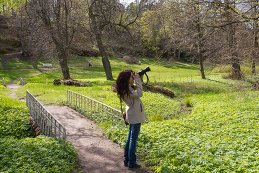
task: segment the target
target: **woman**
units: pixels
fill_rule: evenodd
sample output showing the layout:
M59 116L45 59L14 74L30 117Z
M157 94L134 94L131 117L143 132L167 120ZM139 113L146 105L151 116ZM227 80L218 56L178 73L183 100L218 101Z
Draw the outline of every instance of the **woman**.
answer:
M130 169L133 168L138 168L141 166L136 163L136 147L141 125L145 120L146 116L144 112L144 107L140 99L140 96L141 98L143 94L142 87L142 82L140 78L139 74L135 74L132 70L125 70L120 73L116 81L116 85L117 93L120 99L120 101L124 101L126 104L126 117L125 121L129 123L130 125L129 129L128 138L125 145L124 156L124 166L128 166ZM133 85L135 81L135 88Z

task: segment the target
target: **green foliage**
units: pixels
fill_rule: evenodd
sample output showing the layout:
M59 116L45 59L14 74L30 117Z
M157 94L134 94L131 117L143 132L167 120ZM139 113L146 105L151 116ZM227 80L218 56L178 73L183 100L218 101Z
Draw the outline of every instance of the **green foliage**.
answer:
M9 93L9 89L0 84L0 98L1 96L5 96Z
M16 138L23 138L31 135L31 131L30 129L28 111L26 107L25 108L25 104L10 98L1 95L0 100L0 138L2 138L6 136L12 136Z
M258 158L259 142L258 135L259 113L258 104L259 93L256 91L251 91L251 83L244 81L236 81L222 78L222 75L227 74L227 67L223 69L217 67L209 72L206 80L200 79L198 66L189 64L179 63L168 64L167 62L141 58L142 65L128 65L118 59L111 58L111 64L113 68L113 73L116 77L120 71L124 69L131 68L136 71L150 65L152 71L148 73L152 85L158 85L166 87L175 92L176 97L172 99L157 93L145 92L142 100L144 103L149 122L142 125L142 127L138 144L138 154L143 161L155 171L163 173L180 172L256 172L259 168ZM59 71L55 70L33 77L29 77L25 80L32 82L19 89L18 94L20 98L24 97L27 88L42 101L46 103L56 103L63 104L66 99L66 90L70 89L86 95L118 109L120 109L119 99L110 87L115 81L106 81L100 58L73 57L70 61L71 75L74 79L85 81L89 81L93 84L89 87L54 86L50 83L56 78L60 77ZM119 124L115 125L110 122L104 122L100 124L104 129L105 134L113 141L123 146L127 136L127 128ZM90 61L95 65L92 67L83 67L85 61ZM256 76L248 80L256 82ZM4 88L0 88L0 91L10 92ZM186 107L189 103L193 107Z
M159 49L158 45L162 39L163 31L161 28L161 20L158 16L157 12L155 11L148 10L143 13L140 19L140 30L142 34L142 41L145 46L150 50L154 52L158 51Z
M62 141L55 140L55 139L43 136L39 136L36 138L24 138L19 140L12 138L1 138L0 141L1 154L0 155L0 172L21 172L58 173L62 172L67 173L71 173L74 169L75 165L76 155L74 149L71 144L66 143Z
M29 118L27 110L24 108L14 108L6 110L5 109L5 108L0 107L1 116L0 117L0 137L9 136L13 136L17 138L23 138L31 135L30 127L29 122ZM3 101L3 99L0 100Z
M190 98L186 98L185 101L186 108L187 107L192 107L192 103Z
M2 9L2 5L5 5L6 9L8 13L11 13L11 8L15 9L13 10L18 10L16 9L20 8L21 5L25 4L26 0L0 0L0 6Z
M259 114L257 104L259 100L259 92L245 92L248 94L241 93L237 93L203 96L198 98L195 102L195 108L190 116L181 119L177 119L158 122L152 122L143 125L139 141L139 153L147 164L155 169L158 173L175 172L254 172L259 169L258 153L259 147L258 143L259 139L259 134L258 130L259 126ZM118 128L112 127L107 131L109 137L119 139L118 143L124 143L126 134L125 130ZM250 104L253 99L254 104ZM219 101L219 96L222 101ZM240 102L236 103L237 99Z
M30 128L28 110L25 105L25 103L10 98L6 96L8 90L4 87L0 85L0 147L1 151L0 158L0 172L38 172L61 173L59 172L69 173L75 170L77 156L75 151L71 144L61 140L56 140L56 139L43 136L40 136L36 138L32 138L32 132Z

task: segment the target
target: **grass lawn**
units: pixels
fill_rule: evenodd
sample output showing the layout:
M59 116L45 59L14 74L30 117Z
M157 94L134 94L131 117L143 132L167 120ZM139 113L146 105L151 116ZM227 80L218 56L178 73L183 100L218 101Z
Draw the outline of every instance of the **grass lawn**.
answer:
M175 92L176 97L172 99L158 93L144 92L143 100L148 116L148 123L143 124L139 142L138 153L143 161L155 171L164 173L177 172L256 172L259 168L259 134L258 130L259 126L259 92L252 89L250 82L257 80L258 76L253 76L249 75L249 68L245 66L241 67L244 71L246 79L242 81L231 80L222 77L227 75L229 70L229 66L223 66L209 67L206 71L207 79L202 80L199 75L199 66L177 62L170 64L166 62L148 59L141 59L142 65L129 65L123 62L119 59L111 58L111 63L114 78L116 78L119 72L124 69L130 68L137 72L149 65L152 71L148 73L150 80L150 84L163 86ZM56 64L57 69L33 76L37 71L25 74L20 70L21 75L26 75L25 78L27 84L18 90L18 97L23 98L27 89L36 96L40 100L46 104L65 104L66 96L66 91L69 89L73 90L93 98L118 109L120 109L119 101L115 93L112 92L111 85L116 81L106 81L105 75L100 58L72 57L69 63L72 78L79 80L91 82L91 86L87 87L55 86L51 85L53 80L60 77L60 70ZM119 126L110 126L108 122L102 124L106 134L110 138L121 145L124 145L127 131L127 128ZM94 67L87 67L85 63L90 61ZM6 74L0 71L0 77Z

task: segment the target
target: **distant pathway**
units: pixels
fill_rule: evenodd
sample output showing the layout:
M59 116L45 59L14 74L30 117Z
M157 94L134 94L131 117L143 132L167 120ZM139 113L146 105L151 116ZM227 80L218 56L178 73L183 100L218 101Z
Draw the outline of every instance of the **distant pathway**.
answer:
M17 99L17 94L16 96L17 89L21 87L20 85L16 84L9 83L11 84L7 84L7 87L11 89L11 95L9 95L13 98Z
M123 149L119 145L112 142L110 140L103 136L102 131L95 123L83 116L79 113L68 107L64 106L47 105L46 108L66 129L68 135L67 140L71 142L75 147L78 153L79 157L79 162L83 172L88 173L130 173L134 172L139 173L148 173L149 171L143 169L129 170L123 166Z

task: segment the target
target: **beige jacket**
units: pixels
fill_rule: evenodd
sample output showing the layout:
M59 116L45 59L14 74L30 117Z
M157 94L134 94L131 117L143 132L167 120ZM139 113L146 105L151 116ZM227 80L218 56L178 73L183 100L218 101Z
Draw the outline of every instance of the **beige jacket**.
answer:
M144 107L142 101L140 100L140 96L141 98L143 94L142 87L142 82L140 78L138 77L136 77L135 79L135 83L137 88L135 91L132 87L129 88L130 92L129 96L125 96L123 100L126 104L126 121L130 123L130 124L134 124L143 123L146 119L146 115L144 112Z

